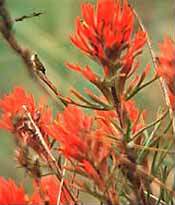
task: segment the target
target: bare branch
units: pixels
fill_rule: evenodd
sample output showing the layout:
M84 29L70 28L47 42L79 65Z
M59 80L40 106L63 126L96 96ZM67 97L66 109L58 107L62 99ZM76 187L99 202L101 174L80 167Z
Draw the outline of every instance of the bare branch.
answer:
M66 173L66 169L65 168L67 164L67 163L68 162L66 158L65 160L62 172L62 178L60 183L58 195L57 200L57 205L60 205L61 203L61 195L63 188L65 175Z
M27 19L35 17L38 17L44 14L44 12L33 12L33 13L28 15L24 15L20 17L15 18L14 21L16 22L20 22Z

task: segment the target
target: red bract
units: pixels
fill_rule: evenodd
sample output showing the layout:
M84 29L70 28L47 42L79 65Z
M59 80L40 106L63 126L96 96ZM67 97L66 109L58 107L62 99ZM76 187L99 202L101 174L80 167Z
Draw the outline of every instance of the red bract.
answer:
M33 96L31 95L27 95L25 92L23 88L17 87L16 87L11 94L4 96L4 98L2 99L0 99L0 109L1 109L3 114L2 115L0 121L0 127L8 130L13 132L15 128L14 129L13 121L14 117L16 117L19 113L24 112L23 107L21 106L26 106L29 112L33 114L35 110L35 106Z
M17 186L13 180L9 179L10 180L5 180L4 178L0 177L0 204L3 205L27 205L27 196L25 194L24 190L22 186Z
M70 106L66 107L63 113L58 113L57 118L54 123L51 130L51 135L56 139L61 142L63 146L62 149L64 153L67 157L72 157L76 159L81 160L86 154L87 151L88 153L88 148L84 138L90 131L92 128L92 118L85 115L81 110L74 106Z
M44 151L40 142L38 138L38 134L35 126L33 125L35 124L39 130L46 141L47 142L48 141L48 137L47 132L48 126L51 121L51 113L50 109L49 109L41 103L37 106L35 105L34 100L32 95L26 93L23 88L19 87L16 87L11 94L7 95L2 99L0 101L0 108L2 112L0 120L0 128L2 128L14 133L16 137L17 140L22 140L23 144L27 144L40 154Z
M167 85L168 89L170 102L173 109L175 109L175 88L174 84L175 76L175 45L173 41L169 38L167 36L161 44L159 44L160 50L160 56L158 57L159 65L157 69L157 71L158 75L164 79Z
M133 126L132 127L132 132L134 133L138 131L139 129L143 127L143 125L140 121L139 117L141 116L141 112L139 110L136 106L135 102L133 100L129 100L125 102L124 103L125 109L126 109L129 120L131 121Z
M52 205L56 205L58 197L60 184L58 180L55 176L48 176L46 177L42 177L40 182L39 186L36 184L34 184L34 192L31 198L31 205L35 205L33 204L40 205L46 204ZM64 188L62 188L60 205L74 204L73 203L70 198L70 196Z
M125 70L132 67L133 60L137 54L141 51L146 41L146 36L144 32L140 31L133 38L134 15L131 8L129 6L127 0L124 0L122 5L119 0L98 0L97 4L95 9L94 4L88 3L82 5L82 18L78 17L76 21L76 33L71 37L72 43L79 48L84 52L99 62L103 65L105 70L105 74L108 74L107 69L118 68L125 68Z
M57 118L53 125L51 130L51 134L61 145L60 151L69 159L73 159L79 162L77 169L82 171L96 182L97 185L103 189L104 185L103 176L107 175L107 157L110 151L110 143L107 139L106 134L103 129L96 129L93 118L84 114L82 111L75 106L68 106L63 113L58 114Z
M98 76L91 70L89 66L84 67L86 68L81 68L80 66L73 64L71 64L67 63L66 66L70 69L78 72L82 74L84 78L90 81L95 83L98 79Z
M103 128L103 129L106 134L112 134L116 136L116 135L118 136L119 134L117 130L113 128L115 127L111 125L113 124L112 123L113 121L118 119L117 115L115 111L96 111L97 125L99 128Z
M96 113L98 121L97 120L99 127L103 128L103 129L106 133L107 134L111 134L116 136L116 138L123 136L116 128L114 129L115 125L114 127L113 121L115 123L118 119L118 117L115 111L96 111ZM133 133L139 130L142 126L142 125L139 121L140 112L136 106L135 102L132 100L124 101L123 99L122 104L123 108L127 118L131 121L132 125L132 131Z

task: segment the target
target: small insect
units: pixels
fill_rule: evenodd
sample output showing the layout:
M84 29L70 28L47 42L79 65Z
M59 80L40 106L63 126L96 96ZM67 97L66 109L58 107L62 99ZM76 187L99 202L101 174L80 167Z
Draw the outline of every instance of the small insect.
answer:
M80 19L80 23L86 28L88 28L89 27L87 23L82 19Z
M36 71L40 71L44 74L46 74L46 70L44 66L39 59L37 54L33 54L31 57L31 59L33 66Z

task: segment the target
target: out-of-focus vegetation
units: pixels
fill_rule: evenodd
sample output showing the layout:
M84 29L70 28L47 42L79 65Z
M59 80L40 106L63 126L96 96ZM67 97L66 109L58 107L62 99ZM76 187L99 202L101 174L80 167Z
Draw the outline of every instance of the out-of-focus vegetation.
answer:
M69 88L75 86L78 90L83 91L83 87L86 86L93 87L78 76L79 75L66 69L64 65L65 61L76 63L80 63L82 65L89 63L93 68L98 70L99 66L93 63L89 59L84 57L78 50L72 46L69 39L69 35L74 31L74 21L76 16L80 14L80 4L88 0L33 0L28 1L20 0L8 0L7 3L11 13L14 18L18 17L39 11L44 11L43 15L16 23L13 28L20 42L38 54L43 61L47 69L48 76L55 84L62 93L68 95L69 91ZM165 33L173 37L175 13L175 6L173 0L146 0L130 0L131 4L135 7L143 21L152 40L154 49L157 50L157 43L162 40ZM44 93L40 88L35 81L30 78L21 60L8 47L0 35L0 96L2 96L13 88L13 86L22 85L29 91L33 93L36 97L45 95ZM20 177L24 178L24 175L19 174L21 169L15 169L16 164L14 163L13 154L14 150L12 137L5 132L0 131L0 175L7 177L19 178ZM153 85L146 89L136 97L136 99L140 108L146 108L151 113L155 113L158 106L163 103L163 100L159 83L154 83ZM150 60L149 51L145 49L142 62L140 67L143 68ZM50 100L49 102L55 110L57 109L56 105ZM91 2L95 2L95 0L89 0Z

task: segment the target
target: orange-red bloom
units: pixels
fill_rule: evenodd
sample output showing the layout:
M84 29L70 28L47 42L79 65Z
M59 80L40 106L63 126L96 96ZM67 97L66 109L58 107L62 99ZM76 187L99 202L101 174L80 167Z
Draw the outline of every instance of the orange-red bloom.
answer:
M48 137L47 132L48 126L51 122L51 112L47 107L40 103L37 107L35 104L34 99L32 95L26 93L23 88L19 87L16 87L11 94L4 96L4 98L0 100L0 109L2 113L0 117L0 128L6 129L7 130L15 134L17 140L22 140L23 143L28 145L30 146L36 151L40 154L43 154L44 150L39 140L37 131L35 126L33 125L35 124L41 133L47 144L48 140Z
M158 57L159 65L157 69L157 71L158 75L164 79L168 88L170 102L173 109L175 109L175 43L169 38L167 36L161 44L159 44L160 50L160 56Z
M34 184L34 192L31 198L31 205L35 205L33 204L40 205L46 204L52 205L56 205L58 197L60 184L58 180L55 176L45 176L47 177L42 177L40 182L39 186L36 184ZM61 205L73 204L72 199L71 201L70 196L64 188L62 188L61 197Z
M57 118L54 123L51 130L51 135L56 139L63 145L62 149L64 153L67 157L72 157L78 160L80 160L84 159L88 151L88 146L86 141L85 140L85 135L86 135L91 132L92 126L92 118L88 116L87 116L79 109L75 106L70 106L66 107L63 113L58 113Z
M132 66L133 61L135 57L142 49L146 41L146 36L144 32L140 31L133 37L134 14L128 4L127 0L124 0L122 6L119 0L98 0L95 8L92 3L87 3L82 5L82 18L77 16L76 23L76 30L75 34L71 37L72 43L79 48L84 52L99 62L103 65L105 70L105 74L108 74L107 69L114 68L125 68L122 70L126 73L128 73Z
M13 180L9 179L10 180L5 180L4 178L0 177L0 204L3 205L27 205L28 199L26 195L22 186L17 186Z
M103 129L97 128L95 124L95 120L90 116L85 115L80 109L75 106L70 106L65 108L64 112L57 115L57 118L53 125L50 133L61 145L60 151L70 160L75 159L78 163L77 169L82 171L98 184L101 189L104 188L104 183L103 178L107 173L107 157L110 151L110 143L106 136L106 134Z
M13 132L15 129L13 122L15 116L16 118L18 114L22 112L24 112L23 107L24 106L26 106L29 112L33 114L34 114L35 108L34 100L32 95L27 95L24 90L23 88L18 87L16 88L15 88L11 94L4 96L4 98L0 100L0 108L2 111L2 113L0 121L0 128L3 128Z

